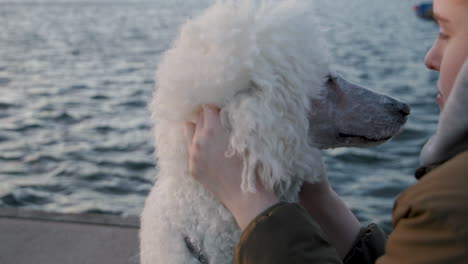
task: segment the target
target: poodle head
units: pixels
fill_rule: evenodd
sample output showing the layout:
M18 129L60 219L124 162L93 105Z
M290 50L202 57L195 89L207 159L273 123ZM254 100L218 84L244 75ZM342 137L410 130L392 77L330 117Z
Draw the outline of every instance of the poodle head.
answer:
M176 138L162 124L178 123L181 128L184 120L193 120L200 104L214 104L222 108L221 115L222 121L231 134L230 143L226 155L240 155L244 161L243 181L242 188L246 191L255 191L256 180L260 180L266 187L283 193L296 183L304 181L314 182L320 180L323 166L319 149L347 146L365 146L382 142L394 135L405 121L407 106L388 97L374 93L344 80L330 71L327 50L321 37L320 27L313 14L312 1L298 0L237 0L217 1L201 15L187 22L182 28L178 38L171 49L162 57L156 76L157 88L151 107L156 131L156 145L160 148L170 147L164 133L169 137Z

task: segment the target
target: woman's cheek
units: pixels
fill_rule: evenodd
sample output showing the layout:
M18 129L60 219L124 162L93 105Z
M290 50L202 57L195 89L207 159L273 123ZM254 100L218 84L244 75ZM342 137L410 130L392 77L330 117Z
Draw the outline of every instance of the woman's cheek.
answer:
M441 67L439 89L441 90L442 96L443 101L445 102L449 96L456 79L457 75L465 61L468 57L468 46L464 46L465 44L468 45L468 43L454 41L451 45L448 45L444 51L443 59Z

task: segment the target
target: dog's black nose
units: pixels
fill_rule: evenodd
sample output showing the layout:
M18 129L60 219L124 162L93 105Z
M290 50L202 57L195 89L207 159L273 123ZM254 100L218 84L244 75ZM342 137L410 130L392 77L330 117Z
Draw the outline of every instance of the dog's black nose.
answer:
M400 109L399 108L399 113L405 117L409 115L411 111L410 112L410 108L408 104L402 103Z
M407 117L410 113L410 108L408 104L403 103L396 100L392 100L391 102L386 103L386 107L390 112L394 113L398 113L403 117Z

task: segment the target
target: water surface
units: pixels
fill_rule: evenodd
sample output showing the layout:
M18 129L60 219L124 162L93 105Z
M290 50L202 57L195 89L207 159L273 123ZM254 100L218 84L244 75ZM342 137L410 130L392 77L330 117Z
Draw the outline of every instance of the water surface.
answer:
M178 1L156 0L149 2L130 1L116 2L93 1L81 2L75 1L0 2L0 207L21 207L61 212L92 212L116 214L139 214L156 173L148 112L146 106L154 86L154 71L161 53L168 48L181 23L206 6L209 1ZM400 191L415 181L412 175L418 164L418 154L423 143L435 129L438 111L435 101L435 84L438 76L423 67L423 58L437 32L437 27L434 23L417 20L410 7L417 1L399 0L329 0L317 1L318 15L325 26L335 69L348 79L405 101L412 106L412 114L403 132L390 143L371 149L339 149L328 151L326 157L331 183L363 222L377 222L389 231L393 199Z

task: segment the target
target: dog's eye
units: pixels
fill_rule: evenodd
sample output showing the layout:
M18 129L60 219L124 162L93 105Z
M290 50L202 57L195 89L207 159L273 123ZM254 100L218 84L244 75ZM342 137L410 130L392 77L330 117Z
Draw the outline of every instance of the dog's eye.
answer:
M327 84L331 84L333 83L335 79L333 75L332 74L328 74L326 78L326 82Z

